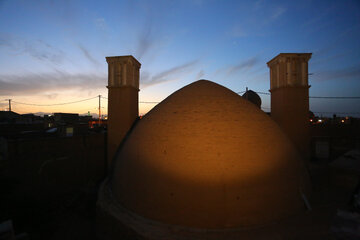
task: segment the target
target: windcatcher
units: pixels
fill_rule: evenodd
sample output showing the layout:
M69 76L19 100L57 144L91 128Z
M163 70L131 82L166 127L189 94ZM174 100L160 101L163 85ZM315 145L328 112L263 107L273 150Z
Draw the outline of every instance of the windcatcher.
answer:
M311 57L312 53L281 53L267 63L267 64L270 69L270 81L271 103L271 116L278 124L293 143L303 158L307 161L309 160L309 94L308 73L308 62Z
M108 165L109 167L117 149L125 136L138 116L138 103L139 81L139 72L141 65L133 56L117 56L113 57L105 57L108 64L108 143Z

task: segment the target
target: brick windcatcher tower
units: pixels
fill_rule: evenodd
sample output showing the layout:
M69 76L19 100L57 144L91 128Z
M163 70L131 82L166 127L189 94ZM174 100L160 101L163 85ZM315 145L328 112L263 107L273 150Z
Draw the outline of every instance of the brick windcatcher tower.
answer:
M311 57L312 53L281 53L267 63L267 64L270 69L270 81L271 103L271 116L278 124L293 143L305 161L308 161L310 156L309 135L309 89L310 87L308 83L308 62Z
M133 56L117 56L113 57L105 57L108 64L108 143L108 167L115 155L117 149L134 122L138 116L138 103L139 81L139 72L141 65Z

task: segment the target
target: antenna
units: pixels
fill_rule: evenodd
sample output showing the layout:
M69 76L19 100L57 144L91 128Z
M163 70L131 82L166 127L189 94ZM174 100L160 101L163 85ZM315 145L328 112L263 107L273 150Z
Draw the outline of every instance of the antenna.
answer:
M99 99L99 114L98 118L99 116L98 120L98 124L100 127L101 121L101 95L98 95Z
M9 111L11 111L11 100L13 99L4 99L9 102L8 112Z

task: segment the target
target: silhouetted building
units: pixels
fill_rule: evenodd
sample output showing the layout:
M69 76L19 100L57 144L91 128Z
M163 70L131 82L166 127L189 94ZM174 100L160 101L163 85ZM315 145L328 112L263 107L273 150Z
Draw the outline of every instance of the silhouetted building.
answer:
M17 119L21 118L20 117L20 114L16 113L12 111L0 111L0 123L15 123Z
M84 116L79 116L79 122L82 123L89 124L89 122L93 121L93 120L92 116L86 115Z
M59 136L61 136L72 137L70 136L85 134L88 130L89 126L89 122L88 121L84 121L84 118L79 116L79 114L67 113L54 113L52 119L52 117L45 117L45 121L48 125L49 126L57 128L57 132ZM91 118L92 117L87 117L87 119ZM53 122L52 121L53 118Z
M43 118L40 116L38 116L34 114L29 113L31 114L21 114L19 119L18 122L19 123L28 124L32 124L43 123Z
M53 115L44 115L44 127L47 128L51 128L55 126L55 122L54 117Z
M79 114L69 113L54 113L53 116L54 116L54 120L56 124L74 124L79 122Z

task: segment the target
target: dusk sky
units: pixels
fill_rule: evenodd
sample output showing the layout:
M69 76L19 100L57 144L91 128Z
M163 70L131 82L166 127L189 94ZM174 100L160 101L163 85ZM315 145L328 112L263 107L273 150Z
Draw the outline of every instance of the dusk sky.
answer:
M159 102L178 89L198 79L207 79L223 85L236 92L244 91L246 87L255 91L268 92L270 86L267 62L281 52L309 52L313 54L309 62L309 72L310 96L331 96L360 97L360 1L314 1L307 0L297 1L237 1L215 0L149 1L143 0L135 1L89 1L65 0L61 1L19 0L0 0L0 110L6 110L8 106L6 99L13 99L12 110L19 113L54 112L96 113L98 104L97 94L107 97L107 69L106 56L132 55L141 62L140 101ZM360 99L318 99L310 98L310 109L320 115L333 115L326 112L360 117ZM83 100L94 97L94 99L75 104L52 106L36 106L20 104L21 103L47 105ZM260 95L263 102L263 110L269 111L270 99L269 95ZM147 103L140 103L140 114L146 113L155 104ZM102 98L103 110L106 114L107 100Z

